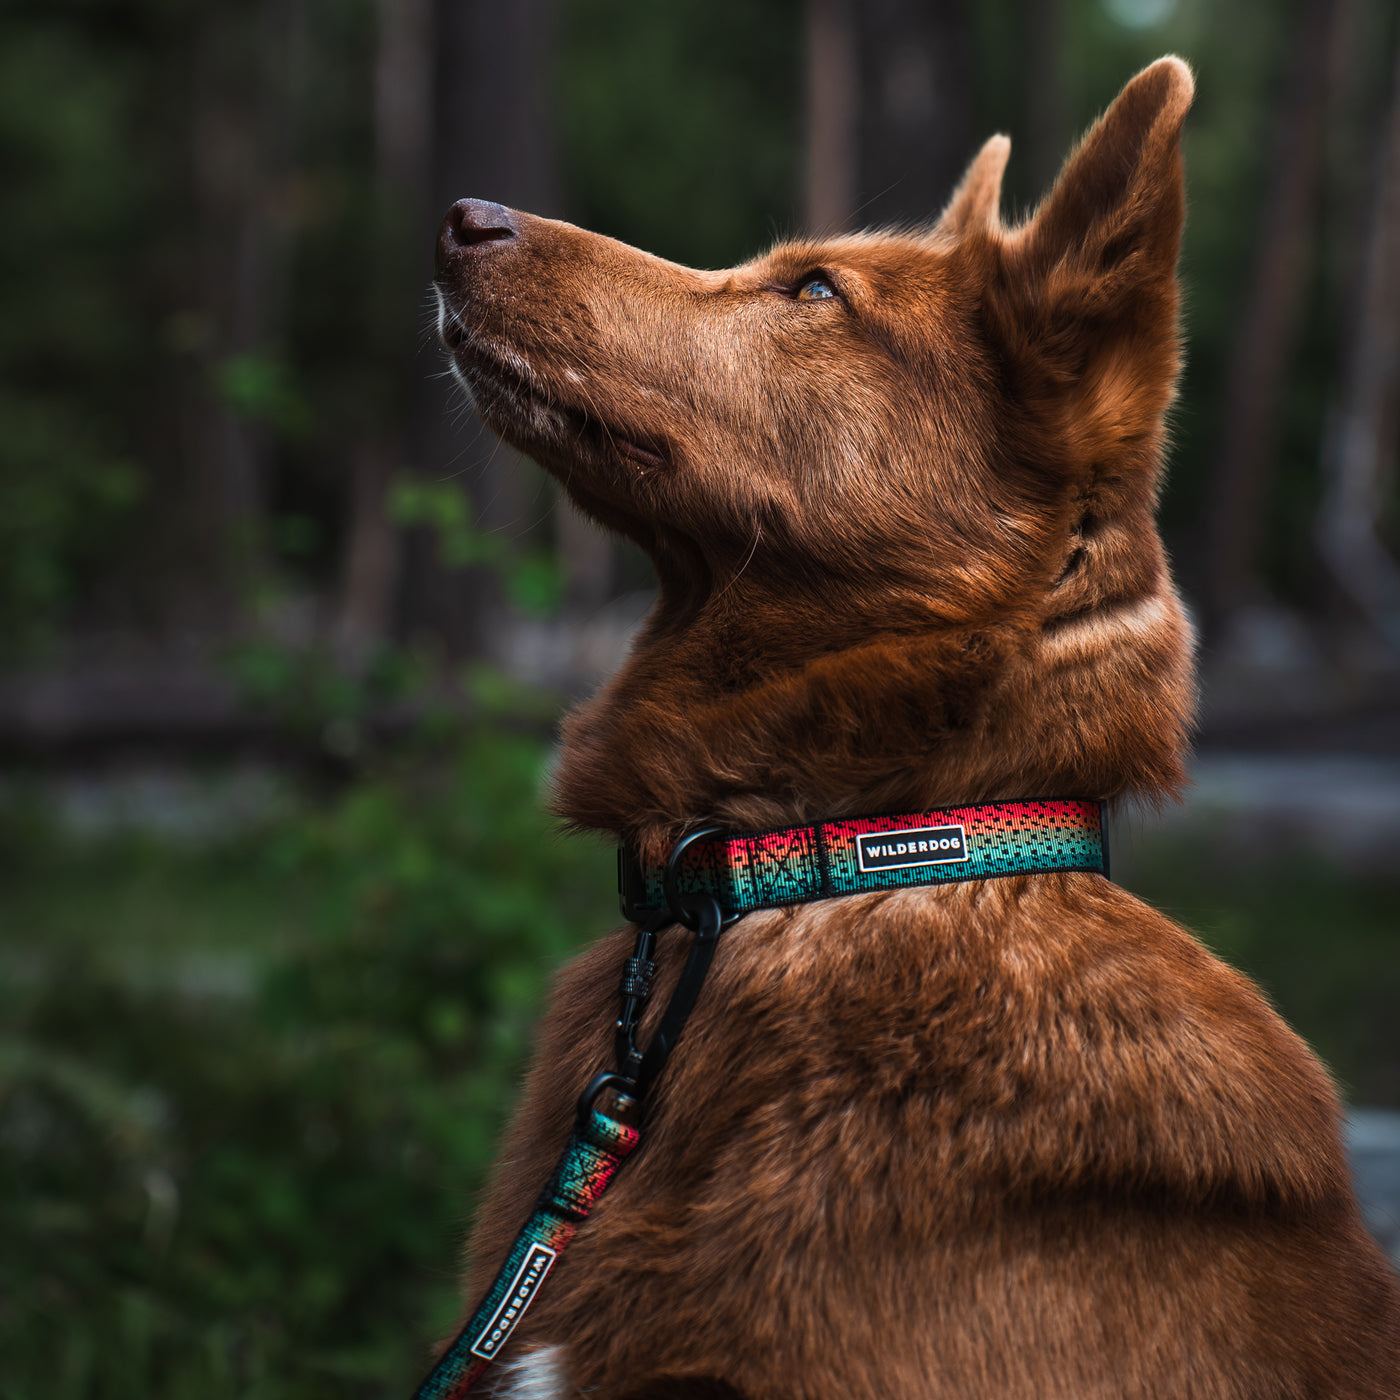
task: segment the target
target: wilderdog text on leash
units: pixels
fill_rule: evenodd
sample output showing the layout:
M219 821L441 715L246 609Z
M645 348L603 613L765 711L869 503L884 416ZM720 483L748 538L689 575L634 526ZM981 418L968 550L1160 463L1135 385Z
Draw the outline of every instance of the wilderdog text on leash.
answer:
M597 942L562 974L470 1248L472 1303L492 1285L570 1138L581 1088L631 1043L615 1026L625 968L638 1047L676 1038L665 1018L699 986L685 966L706 936L709 972L672 1058L624 1065L597 1092L621 1138L570 1226L567 1253L535 1239L503 1285L476 1354L496 1360L479 1391L517 1397L744 1397L748 1400L1391 1397L1400 1395L1400 1290L1358 1216L1339 1139L1337 1098L1327 1075L1248 981L1100 873L1099 803L1178 793L1193 706L1192 642L1153 521L1179 350L1176 266L1185 204L1179 138L1194 88L1187 65L1165 57L1134 78L1073 154L1032 218L1007 228L997 212L1007 139L985 144L941 217L926 230L794 241L729 272L693 271L574 227L469 198L452 207L439 237L440 330L458 377L485 423L556 476L580 509L648 551L660 595L619 674L566 722L554 801L564 820L621 842L635 924ZM660 870L679 841L698 831L668 894ZM459 1394L461 1373L437 1373L435 1395Z

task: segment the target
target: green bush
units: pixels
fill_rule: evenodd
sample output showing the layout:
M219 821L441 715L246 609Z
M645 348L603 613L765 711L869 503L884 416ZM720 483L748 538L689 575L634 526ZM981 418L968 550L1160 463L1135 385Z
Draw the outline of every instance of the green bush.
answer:
M1346 1101L1363 1105L1400 1106L1400 1040L1394 1033L1394 1008L1400 998L1400 881L1394 872L1350 872L1306 851L1287 851L1269 859L1233 857L1229 834L1204 822L1191 834L1157 838L1133 863L1129 881L1134 892L1182 923L1218 955L1250 976L1331 1070Z
M13 815L0 839L0 1230L0 1393L7 1397L332 1397L408 1393L425 1363L427 1343L455 1322L458 1242L520 1071L546 977L576 942L616 923L608 854L589 842L561 840L542 812L539 789L548 751L541 742L487 722L443 733L440 725L384 758L336 797L213 851L190 853L130 840L79 850Z

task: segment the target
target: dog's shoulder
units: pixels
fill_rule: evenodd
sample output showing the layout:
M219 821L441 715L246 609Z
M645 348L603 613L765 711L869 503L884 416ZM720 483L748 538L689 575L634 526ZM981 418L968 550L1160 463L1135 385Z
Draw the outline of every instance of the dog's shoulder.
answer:
M832 1215L889 1210L914 1232L937 1233L1035 1202L1097 1198L1138 1208L1300 1220L1350 1199L1335 1089L1306 1048L1251 984L1169 919L1098 876L1067 874L865 896L751 915L725 934L703 995L648 1107L643 1148L616 1188L641 1216L706 1214L693 1183L725 1179L724 1201L743 1200L750 1219L782 1217L784 1234L829 1228ZM576 1094L592 1072L609 1061L616 985L632 939L621 931L589 948L562 972L541 1031L535 1070L483 1217L483 1258L499 1254L541 1183L521 1177L519 1162L548 1162L566 1135ZM689 936L679 928L663 933L648 1033L684 961Z
M1053 1191L1162 1192L1185 1205L1230 1199L1248 1208L1303 1208L1346 1195L1347 1183L1334 1087L1306 1048L1252 985L1169 919L1097 876L1065 875L849 900L756 918L736 929L692 1032L709 1087L677 1068L676 1111L690 1140L713 1140L712 1111L737 1122L747 1105L779 1142L831 1131L830 1164L840 1161L847 1141L852 1172L883 1154L971 1195Z
M531 1341L568 1337L575 1383L637 1371L753 1377L756 1391L778 1394L792 1356L824 1355L831 1338L853 1367L881 1365L890 1394L976 1394L987 1338L998 1337L1031 1380L995 1393L1051 1393L1056 1357L1077 1356L1087 1394L1138 1363L1129 1319L1150 1314L1183 1378L1196 1363L1177 1346L1203 1289L1222 1316L1241 1310L1263 1327L1270 1309L1326 1306L1337 1330L1390 1297L1348 1198L1332 1085L1255 989L1165 917L1094 875L1016 878L848 899L752 914L726 933L697 1008L646 1109L641 1145L579 1238L596 1269L561 1276L528 1325ZM557 1153L583 1073L607 1052L616 979L631 942L623 932L588 949L559 978L526 1108L510 1135L490 1212L517 1221L540 1182L518 1168ZM680 929L663 934L653 1014L665 1000L689 941ZM599 1269L624 1300L628 1330L600 1321L595 1282ZM794 1333L785 1279L800 1278L805 1309L825 1330ZM1075 1308L1123 1323L1094 1333L1102 1346L1080 1348ZM1064 1334L1064 1349L1044 1355L1015 1347L1018 1337ZM942 1390L921 1383L933 1341L951 1379ZM1241 1277L1292 1278L1274 1301L1253 1295ZM508 1238L485 1230L485 1258L503 1254ZM1189 1393L1237 1394L1218 1376Z

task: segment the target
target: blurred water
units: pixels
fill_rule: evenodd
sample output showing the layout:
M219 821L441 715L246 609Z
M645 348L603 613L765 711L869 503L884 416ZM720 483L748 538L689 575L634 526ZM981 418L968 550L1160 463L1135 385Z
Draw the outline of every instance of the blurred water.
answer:
M78 840L96 840L120 834L147 835L178 846L204 846L286 813L292 800L290 779L271 764L250 761L195 767L153 759L74 769L0 781L0 806L36 799L47 818Z
M1135 805L1117 815L1112 828L1114 876L1125 875L1154 842L1188 836L1205 838L1223 857L1263 863L1309 853L1352 872L1400 873L1400 759L1358 754L1296 754L1216 752L1198 755L1192 766L1192 782L1182 803L1157 812Z
M1368 1227L1396 1267L1400 1269L1400 1112L1392 1110L1357 1109L1350 1114L1347 1125L1347 1142L1357 1192Z

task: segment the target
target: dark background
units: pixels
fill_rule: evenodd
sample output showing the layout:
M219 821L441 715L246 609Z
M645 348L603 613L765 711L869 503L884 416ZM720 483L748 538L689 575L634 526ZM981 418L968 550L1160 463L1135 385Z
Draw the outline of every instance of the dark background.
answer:
M646 562L570 515L543 474L480 430L455 400L427 314L433 231L450 201L467 193L579 222L682 262L727 266L792 231L929 219L986 134L1012 134L1006 218L1032 209L1075 138L1135 70L1169 50L1194 63L1199 94L1185 135L1190 211L1183 265L1189 350L1161 519L1203 638L1204 705L1197 796L1183 817L1120 814L1124 879L1183 917L1258 978L1332 1064L1349 1099L1399 1107L1400 596L1395 475L1400 413L1400 12L1390 0L807 1L439 0L9 0L0 10L0 365L0 1216L0 1396L376 1396L411 1385L430 1338L455 1321L454 1250L513 1086L548 969L614 920L609 852L556 836L540 810L554 717L617 662L651 588Z

